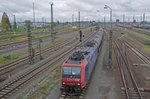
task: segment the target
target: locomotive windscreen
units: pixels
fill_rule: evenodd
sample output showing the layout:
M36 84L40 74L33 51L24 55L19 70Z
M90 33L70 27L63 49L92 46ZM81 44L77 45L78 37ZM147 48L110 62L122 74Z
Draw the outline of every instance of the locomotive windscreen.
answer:
M72 78L80 78L81 74L81 67L75 67L65 66L63 67L63 71L62 75L63 77Z

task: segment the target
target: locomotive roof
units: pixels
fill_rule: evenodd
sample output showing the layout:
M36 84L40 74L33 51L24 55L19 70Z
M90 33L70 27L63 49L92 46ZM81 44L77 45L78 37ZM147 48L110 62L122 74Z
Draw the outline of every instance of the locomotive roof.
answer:
M83 47L81 47L74 52L66 61L65 63L70 64L78 64L78 65L82 63L85 58L87 59L90 55L90 54L95 47L96 47L94 42L94 46L93 46L89 44L88 43L90 42L86 43ZM86 44L87 44L87 45L86 46Z
M102 38L103 33L103 29L101 28L100 28L96 35L88 42L83 46L76 50L65 62L67 64L78 64L78 65L82 63L84 62L82 61L86 58L87 60L90 56L94 48L95 50L96 46L97 48L96 43L99 45Z

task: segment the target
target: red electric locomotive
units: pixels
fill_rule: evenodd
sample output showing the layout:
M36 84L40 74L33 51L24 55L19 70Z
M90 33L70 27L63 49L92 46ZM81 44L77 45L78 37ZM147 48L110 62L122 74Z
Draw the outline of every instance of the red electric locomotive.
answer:
M86 85L89 78L93 69L95 63L98 55L98 51L102 41L103 33L102 28L96 35L93 39L77 50L63 63L61 70L61 85L62 83L61 90L63 92L67 92L65 93L73 95L80 94L82 90L85 86Z

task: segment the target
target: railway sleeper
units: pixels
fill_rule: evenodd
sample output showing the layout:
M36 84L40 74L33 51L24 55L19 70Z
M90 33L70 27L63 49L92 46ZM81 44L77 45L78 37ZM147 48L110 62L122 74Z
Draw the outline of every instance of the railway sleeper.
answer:
M6 93L2 91L1 90L0 95L4 95Z

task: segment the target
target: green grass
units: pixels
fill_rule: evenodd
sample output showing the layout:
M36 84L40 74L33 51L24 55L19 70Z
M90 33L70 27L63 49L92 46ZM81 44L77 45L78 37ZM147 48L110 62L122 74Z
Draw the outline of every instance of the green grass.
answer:
M127 34L124 33L120 33L121 36L125 36Z
M136 39L129 37L131 36L125 35L125 37L134 42L141 46L143 48L145 48L143 49L150 52L150 45L148 45L144 44L144 40L150 40L150 36L144 34L138 33L132 30L120 27L118 27L119 29L125 32L127 32L133 35L140 37L142 40L143 38L143 43L140 42Z
M20 56L14 55L6 55L1 57L0 58L0 64L7 62L9 60L13 60L18 58Z
M25 54L29 53L28 52L28 49L25 50L21 51L20 51L13 54L13 55L18 56ZM47 43L45 43L41 45L41 48L47 47L51 45L53 43L51 42ZM58 43L62 41L63 40L55 40L55 43ZM33 49L36 49L34 50L38 49L38 44L36 47L35 45Z
M12 34L8 34L4 35L0 35L1 40L3 38L9 38L21 35L23 34L14 34L16 35Z
M7 55L0 57L0 64L2 64L10 60L13 60L19 58L19 56L23 55L28 53L28 49L26 49L22 51L19 51L10 55ZM45 43L41 45L41 48L43 48L51 45L53 43L51 42L47 43ZM62 42L62 40L55 40L55 44L56 43ZM33 49L36 49L34 50L38 49L38 45L36 45L36 47L35 45Z
M28 37L26 36L22 37L14 38L11 39L1 40L0 45L8 44L21 41L28 40ZM39 38L44 37L49 35L51 34L45 33L43 34L33 34L32 36L33 40L35 38ZM10 37L12 36L10 35L9 35ZM8 36L7 34L6 36Z
M26 32L28 30L25 28L17 28L16 32Z
M143 48L145 48L143 49L150 52L150 45L147 45L143 44L137 40L128 36L129 35L125 35L125 37L134 42L141 46Z
M134 28L134 29L142 31L149 32L150 34L150 30L138 28Z
M2 40L0 41L0 45L8 44L18 42L23 41L28 39L27 36L15 38L13 38L10 37L15 37L17 35L23 35L21 34L17 34L15 35L11 34L9 35L4 35L0 36L0 38L9 38L4 40ZM48 32L46 33L33 34L33 36L32 34L33 38L40 38L45 36L45 37L49 35L50 35L50 28L48 27L46 28L40 28L32 29L32 32L43 32L43 29L45 31L49 31L49 34ZM71 27L67 27L69 26L67 25L66 24L64 30L61 26L61 28L57 28L56 30L57 34L68 33L73 31L77 31L78 29L79 28L75 28L75 29ZM17 31L18 32L22 33L27 32L26 28L18 28ZM82 26L81 29L86 28L85 26ZM12 39L8 39L10 38Z
M49 46L53 43L51 42L43 44L42 43L41 48L43 48ZM58 43L62 41L63 40L55 40L55 43Z
M125 32L127 32L134 35L139 37L143 39L144 40L150 40L150 36L140 33L134 31L130 29L119 27L118 26L119 29Z

